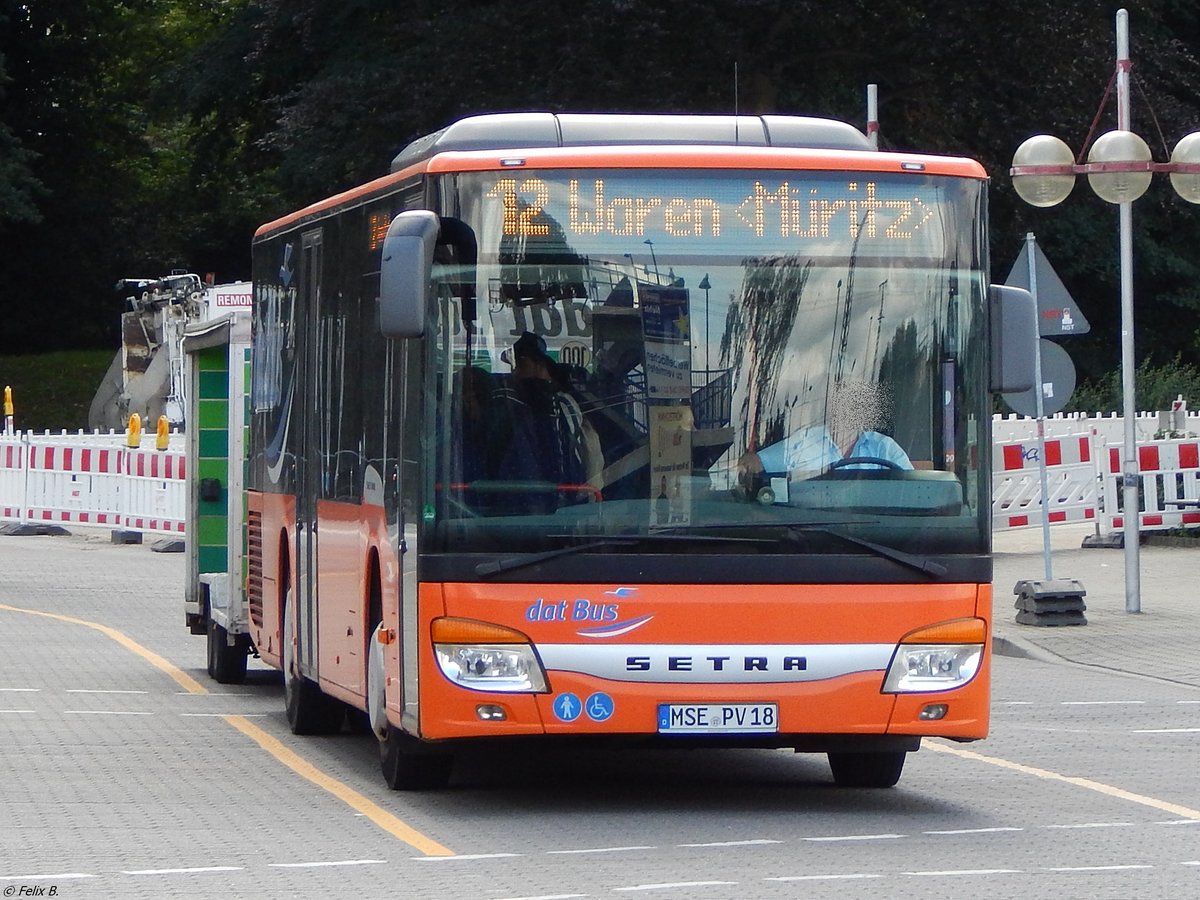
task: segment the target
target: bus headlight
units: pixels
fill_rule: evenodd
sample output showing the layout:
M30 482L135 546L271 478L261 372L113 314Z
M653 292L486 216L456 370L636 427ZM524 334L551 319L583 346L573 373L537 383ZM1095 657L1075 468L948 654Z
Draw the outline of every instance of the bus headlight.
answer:
M434 652L440 670L450 681L465 688L483 691L514 692L546 692L548 688L544 671L528 637L514 629L475 620L445 617L434 620L432 630Z
M883 693L902 693L947 691L967 684L975 677L981 666L986 638L986 621L976 618L965 618L942 623L917 630L904 637L898 645L887 671L882 688Z

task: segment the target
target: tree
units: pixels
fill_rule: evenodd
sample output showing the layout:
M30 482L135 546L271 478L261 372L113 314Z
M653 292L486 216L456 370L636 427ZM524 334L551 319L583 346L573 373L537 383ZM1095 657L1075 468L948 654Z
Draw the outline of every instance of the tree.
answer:
M154 0L113 4L107 0L43 0L37 3L8 2L0 30L0 46L9 79L4 102L4 121L20 152L16 158L32 178L45 187L44 192L28 193L25 214L0 221L0 236L8 263L0 269L0 295L6 322L0 350L32 350L94 343L115 331L119 307L116 302L103 313L96 308L97 299L108 296L104 288L124 273L111 262L119 257L123 234L114 226L118 211L138 194L128 161L144 149L137 128L137 94L128 75L129 50L136 47Z
M1015 197L1007 171L1015 147L1033 132L1055 132L1081 151L1113 71L1114 41L1112 16L1089 3L1012 0L998 16L993 6L947 1L848 0L834 4L803 0L584 0L571 4L536 4L515 0L143 0L4 0L0 21L0 57L9 77L0 104L0 232L10 264L0 268L0 302L26 319L0 336L22 348L111 341L120 306L106 286L119 275L157 275L176 265L230 280L248 275L250 239L257 224L384 173L403 145L466 114L512 110L814 114L865 125L864 86L878 84L884 148L972 156L990 171L993 280L1001 280L1032 230L1094 328L1071 346L1084 378L1097 378L1116 365L1119 326L1115 211L1081 187L1061 208L1035 211ZM1134 207L1139 351L1158 363L1200 351L1195 319L1200 303L1193 249L1200 231L1200 212L1174 198L1162 182ZM1129 0L1135 85L1134 128L1163 150L1200 122L1200 13L1185 0ZM44 333L38 301L49 296L67 313L63 332ZM1098 130L1114 126L1111 100Z
M0 225L7 223L34 222L38 220L37 198L44 190L29 168L35 156L23 147L20 141L4 120L0 117ZM4 57L0 53L0 109L4 109L5 87L9 81L5 71ZM7 21L7 17L0 12L0 27Z

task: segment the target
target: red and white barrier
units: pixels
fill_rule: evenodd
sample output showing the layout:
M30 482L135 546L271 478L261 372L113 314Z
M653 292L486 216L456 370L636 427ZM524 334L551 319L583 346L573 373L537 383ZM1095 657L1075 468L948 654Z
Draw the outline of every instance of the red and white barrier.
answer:
M37 435L21 433L0 437L0 521L98 526L181 535L185 527L186 474L183 449L145 450L123 446L125 435Z
M124 516L123 527L133 530L183 534L185 527L186 486L186 460L183 452L131 449L126 454L127 467L126 484L128 495L128 509Z
M1124 436L1123 420L1119 417L1074 415L1049 417L1045 423L1051 523L1095 519L1100 532L1120 532L1124 526L1121 459ZM1154 434L1163 432L1163 413L1139 413L1135 420L1140 486L1139 530L1150 531L1200 526L1200 438L1154 440ZM1042 524L1036 453L1036 418L993 417L993 529L1000 529ZM1194 434L1200 430L1200 413L1181 408L1173 429ZM1085 453L1090 453L1094 469L1095 499L1081 486L1086 475ZM1080 434L1085 428L1090 431L1091 447L1085 452ZM1081 467L1075 474L1068 471L1077 464Z
M183 435L172 434L167 451L125 447L125 434L114 433L38 435L18 432L14 435L0 434L0 522L81 524L178 535L185 531L186 467ZM1091 427L1086 434L1077 432L1087 419L1064 420L1045 441L1050 523L1097 521L1102 531L1116 532L1123 528L1120 436L1106 439L1106 429ZM1200 525L1200 506L1175 505L1171 502L1200 499L1200 439L1139 441L1138 454L1142 504L1138 528L1152 531ZM993 530L1041 525L1042 506L1037 437L995 441L993 448ZM1070 424L1077 433L1061 433Z
M1139 530L1163 530L1200 525L1200 506L1181 505L1177 501L1196 501L1200 496L1200 440L1192 439L1140 442L1137 449L1140 486ZM1106 501L1102 523L1110 531L1120 531L1124 525L1123 494L1120 484L1122 447L1118 445L1105 447L1104 494Z
M0 521L19 521L25 494L25 481L27 448L10 435L0 434Z
M125 450L118 448L81 447L31 443L28 447L25 497L22 512L22 521L86 524L120 526L120 506Z
M993 487L992 514L993 530L1042 525L1043 510L1047 510L1050 524L1096 520L1099 507L1099 480L1092 443L1093 437L1091 431L1084 433L1044 439L1049 503L1043 504L1039 455L1041 447L1036 439L999 442L993 445Z

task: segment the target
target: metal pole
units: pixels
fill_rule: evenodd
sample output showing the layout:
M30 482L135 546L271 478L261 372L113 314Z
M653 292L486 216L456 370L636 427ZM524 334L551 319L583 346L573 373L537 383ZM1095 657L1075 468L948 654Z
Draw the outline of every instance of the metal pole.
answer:
M661 284L661 280L657 264L656 257L653 246L653 240L647 239L643 243L649 245L655 274L655 280L656 284Z
M1122 394L1123 398L1124 438L1122 471L1126 604L1126 613L1140 613L1140 569L1139 554L1140 530L1139 487L1140 479L1136 446L1135 411L1135 374L1132 263L1132 203L1119 203L1120 221L1120 241ZM1130 65L1127 10L1119 9L1116 17L1117 39L1117 96L1118 130L1130 131L1129 86Z
M1037 434L1039 450L1039 472L1041 496L1042 526L1045 577L1047 581L1053 580L1051 554L1050 521L1050 498L1045 453L1045 418L1042 364L1042 344L1040 332L1035 336L1036 343L1035 364L1035 409L1037 420ZM1032 232L1027 234L1027 256L1030 290L1036 309L1038 298L1036 272L1036 239Z
M878 150L878 133L879 129L878 116L877 84L867 84L867 137L873 150Z
M710 369L710 353L711 341L709 323L709 289L705 288L705 364L706 374ZM705 277L707 281L707 273Z

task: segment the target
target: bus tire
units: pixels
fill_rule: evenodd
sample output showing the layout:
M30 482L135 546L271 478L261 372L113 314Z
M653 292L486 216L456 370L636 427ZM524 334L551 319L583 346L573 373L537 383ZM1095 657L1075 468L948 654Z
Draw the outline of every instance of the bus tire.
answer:
M292 733L299 735L333 734L339 732L345 719L345 705L323 693L318 685L302 675L298 669L295 638L295 625L289 603L284 601L284 632L282 665L284 677L286 715Z
M450 779L453 766L453 757L448 754L425 751L418 740L402 732L394 726L387 725L387 736L380 740L381 769L386 783L390 789L408 791L441 789L446 787Z
M834 780L839 787L856 788L891 788L899 781L907 755L903 750L894 752L829 752L827 756Z
M245 682L248 657L248 646L244 636L238 636L231 647L227 630L209 617L207 621L207 670L209 675L220 684L241 684Z

